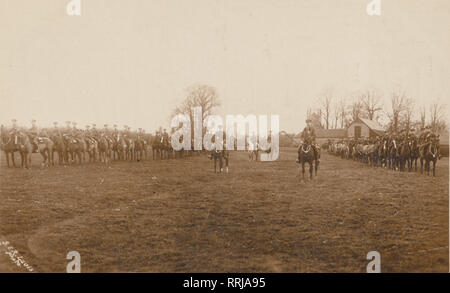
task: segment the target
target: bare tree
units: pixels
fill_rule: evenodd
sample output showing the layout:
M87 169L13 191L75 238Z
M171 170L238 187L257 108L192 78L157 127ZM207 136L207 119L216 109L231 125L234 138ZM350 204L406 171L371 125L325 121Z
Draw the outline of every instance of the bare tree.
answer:
M333 116L333 123L332 128L337 129L338 127L339 116L340 114L339 109L337 104L334 105Z
M359 100L355 100L350 106L350 110L352 121L354 121L358 119L363 117L363 105L361 101Z
M366 92L361 95L361 100L363 109L368 119L372 120L376 120L378 117L377 113L381 111L382 110L381 99L380 95L377 94L375 90L367 90Z
M391 98L391 112L387 114L390 120L390 124L393 131L396 132L399 130L400 121L402 112L405 110L406 105L407 101L406 94L404 91L394 91Z
M426 123L426 110L425 106L422 106L420 109L420 127L423 128L425 127Z
M325 128L328 129L330 128L331 117L332 111L331 109L332 95L331 91L327 90L329 91L326 91L322 99L322 114L325 121Z
M408 99L405 99L404 111L402 119L403 125L407 131L408 133L411 128L412 124L412 118L414 110L414 100L410 98L406 98Z
M183 114L188 115L193 122L193 107L201 107L202 111L202 122L206 117L206 116L210 115L213 108L220 106L220 101L217 92L215 88L211 86L203 84L198 84L191 86L186 89L187 95L185 99L181 105L174 110L174 114ZM192 132L194 128L192 126L191 130ZM205 129L202 130L205 131Z
M436 101L431 105L430 106L430 125L433 132L437 132L442 130L444 129L446 124L443 118L444 114L445 106Z
M324 126L321 121L322 119L322 113L321 109L316 110L318 111L313 111L313 109L309 108L308 107L307 114L307 119L311 119L313 128L322 129L324 128Z
M345 128L343 127L348 125L345 125L347 119L347 115L348 113L346 109L346 103L344 99L340 99L337 105L337 109L339 114L340 124L340 128Z

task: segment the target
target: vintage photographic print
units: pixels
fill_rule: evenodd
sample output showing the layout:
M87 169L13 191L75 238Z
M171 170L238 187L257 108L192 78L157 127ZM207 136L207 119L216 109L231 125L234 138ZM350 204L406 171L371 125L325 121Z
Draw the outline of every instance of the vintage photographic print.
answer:
M444 0L117 0L0 0L0 273L420 273L449 273L449 175L450 1ZM233 288L264 287L268 279L199 280L190 276L177 287Z

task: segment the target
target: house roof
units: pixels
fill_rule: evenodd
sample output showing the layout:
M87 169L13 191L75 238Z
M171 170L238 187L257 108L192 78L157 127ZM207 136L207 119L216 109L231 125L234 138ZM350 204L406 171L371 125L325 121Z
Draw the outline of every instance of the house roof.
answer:
M383 127L376 121L368 119L363 118L359 118L353 122L352 123L352 124L356 122L361 122L365 124L369 127L369 129L376 131L384 132L385 131Z

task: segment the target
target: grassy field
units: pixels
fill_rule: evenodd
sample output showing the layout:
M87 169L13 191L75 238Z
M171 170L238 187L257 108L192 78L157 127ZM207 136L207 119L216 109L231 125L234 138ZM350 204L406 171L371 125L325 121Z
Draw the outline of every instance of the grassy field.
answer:
M381 252L381 272L448 272L449 190L448 157L438 162L436 177L372 168L360 163L341 159L324 153L318 175L312 182L300 183L295 149L283 149L277 162L248 162L246 153L231 153L229 174L213 174L213 162L204 155L175 160L134 162L113 162L109 167L99 163L68 167L59 166L46 169L39 169L40 158L36 156L34 169L6 168L3 156L0 171L0 241L7 240L37 272L65 272L68 252L76 249L81 255L81 272L365 272L367 263L366 254L373 250ZM27 271L22 267L18 267L0 250L0 271L12 272Z

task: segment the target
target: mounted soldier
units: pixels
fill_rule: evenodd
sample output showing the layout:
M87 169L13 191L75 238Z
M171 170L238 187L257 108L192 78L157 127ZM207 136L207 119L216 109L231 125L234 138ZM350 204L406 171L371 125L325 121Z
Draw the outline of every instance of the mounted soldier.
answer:
M39 130L36 124L36 120L34 119L31 121L32 125L28 131L29 136L31 141L32 147L32 151L33 153L37 153L38 151L38 146L35 141L35 137L36 139L39 135Z
M99 133L98 134L98 130L96 128L96 124L94 123L92 123L92 127L90 131L92 137L93 136L95 138L97 138Z
M301 138L303 143L311 145L313 149L315 157L317 157L316 140L316 135L314 127L312 125L312 121L311 119L307 119L306 121L307 125L304 129L301 135Z
M58 127L58 122L53 122L54 127L53 127L52 131L52 135L55 136L61 136L61 132L59 128Z

